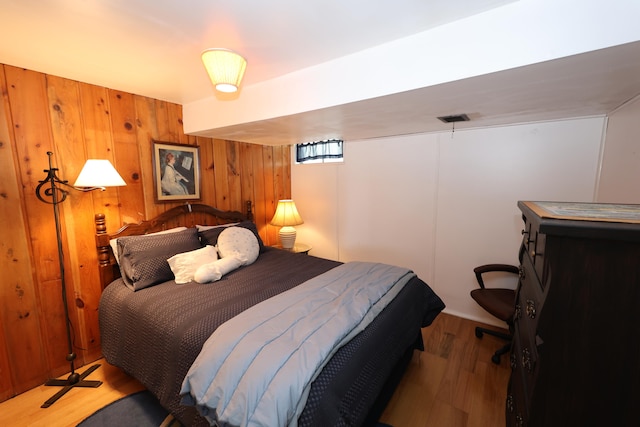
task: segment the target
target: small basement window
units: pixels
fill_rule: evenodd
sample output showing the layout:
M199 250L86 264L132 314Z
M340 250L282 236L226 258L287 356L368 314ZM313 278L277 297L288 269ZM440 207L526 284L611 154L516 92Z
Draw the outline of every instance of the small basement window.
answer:
M316 163L339 162L343 162L343 140L338 140L333 139L329 140L297 144L296 145L296 163Z

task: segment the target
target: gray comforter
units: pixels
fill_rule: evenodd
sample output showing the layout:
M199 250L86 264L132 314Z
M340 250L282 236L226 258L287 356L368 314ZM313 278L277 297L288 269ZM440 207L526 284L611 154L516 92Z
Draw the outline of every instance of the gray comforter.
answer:
M297 426L297 419L305 404L311 383L337 349L364 329L388 304L415 274L408 269L377 263L351 262L337 267L298 286L252 307L221 325L205 343L202 350L185 377L181 393L185 395L183 401L198 407L201 414L213 424L241 426Z

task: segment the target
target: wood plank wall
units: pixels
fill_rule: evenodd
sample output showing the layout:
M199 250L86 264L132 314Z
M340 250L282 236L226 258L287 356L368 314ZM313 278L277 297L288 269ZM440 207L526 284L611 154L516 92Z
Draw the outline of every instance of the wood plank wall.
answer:
M201 185L202 202L226 210L244 210L246 200L253 201L255 220L265 244L276 244L278 230L268 224L279 198L290 198L290 156L288 147L271 147L184 135L182 125L182 106L6 65L0 64L0 88L3 100L0 104L0 221L2 227L0 245L0 402L38 385L48 379L68 372L66 332L63 312L53 207L35 198L35 189L48 167L47 151L51 151L60 178L73 183L87 158L105 158L111 160L128 186L87 193L71 191L65 202L60 205L67 290L78 367L101 357L97 310L100 294L94 238L94 214L106 213L108 232L113 232L123 224L150 218L176 205L176 203L156 203L153 196L152 139L200 146Z

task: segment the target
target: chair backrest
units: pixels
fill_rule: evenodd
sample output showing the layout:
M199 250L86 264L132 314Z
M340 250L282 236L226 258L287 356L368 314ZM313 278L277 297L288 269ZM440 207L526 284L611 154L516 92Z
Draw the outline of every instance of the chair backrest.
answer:
M511 273L519 275L519 268L515 266L507 264L486 264L474 268L474 272L479 285L483 289L485 288L485 284L482 275L486 273L493 272L502 272Z

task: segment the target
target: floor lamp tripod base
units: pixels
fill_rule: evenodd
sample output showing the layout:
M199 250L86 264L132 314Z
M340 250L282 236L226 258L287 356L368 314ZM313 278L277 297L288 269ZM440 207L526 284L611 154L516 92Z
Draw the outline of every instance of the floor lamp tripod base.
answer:
M40 408L47 408L57 401L61 397L74 387L79 387L98 388L102 383L102 381L90 380L84 380L87 376L100 367L100 364L95 364L81 374L73 372L66 380L58 379L52 379L47 381L44 385L47 386L58 386L63 388L44 403Z

